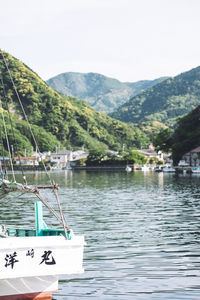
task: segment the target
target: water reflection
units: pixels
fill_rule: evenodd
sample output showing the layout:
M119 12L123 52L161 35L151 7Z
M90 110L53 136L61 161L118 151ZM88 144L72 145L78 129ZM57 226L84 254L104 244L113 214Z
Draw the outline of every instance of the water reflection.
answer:
M77 172L63 171L61 172L52 172L52 177L60 186L60 198L69 224L76 233L85 235L87 242L84 257L85 274L70 277L60 282L59 293L54 295L54 299L58 300L75 299L170 299L200 299L200 258L199 242L200 222L199 185L200 176L177 176L170 174L148 172L144 173L139 171L133 173L117 172L89 172L83 171ZM24 222L28 224L32 222L32 196L21 196L13 203L11 198L0 204L1 219L8 219L14 223ZM44 173L39 173L27 175L34 185L34 180L46 185L47 181ZM54 218L45 209L45 219L48 224L56 225ZM46 191L49 201L54 205L52 191Z

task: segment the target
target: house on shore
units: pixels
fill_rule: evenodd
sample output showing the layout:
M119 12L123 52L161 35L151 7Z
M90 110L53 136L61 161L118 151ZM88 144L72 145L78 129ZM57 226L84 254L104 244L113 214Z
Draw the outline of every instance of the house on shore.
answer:
M51 164L59 168L65 168L72 162L82 159L87 158L87 157L89 153L82 150L75 151L69 150L60 150L56 153L52 153L50 157L50 160Z
M65 168L67 165L72 159L72 151L70 150L59 150L58 152L54 153L53 152L50 156L50 161L52 166L53 165L59 168Z
M25 157L21 156L19 157L14 157L14 161L16 164L17 165L25 165L34 166L38 166L39 164L37 157L33 156L27 157L26 155Z
M147 158L149 164L151 160L160 161L162 161L164 164L165 158L166 160L166 155L165 155L160 151L157 152L153 149L143 149L139 150L136 150L140 153L144 155L145 155L146 159Z
M200 146L197 146L199 147L195 148L192 150L183 155L182 160L184 160L189 166L194 167L199 167L200 165Z

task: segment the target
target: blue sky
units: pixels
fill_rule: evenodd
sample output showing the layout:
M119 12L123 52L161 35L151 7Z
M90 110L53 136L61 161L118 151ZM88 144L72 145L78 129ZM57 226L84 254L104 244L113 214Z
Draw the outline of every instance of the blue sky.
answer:
M194 0L62 0L0 0L0 47L22 61L34 70L44 81L63 72L95 72L124 81L135 81L147 79L153 79L163 76L173 76L196 67L200 65L200 41L199 37L200 21L199 15L200 9L200 0Z

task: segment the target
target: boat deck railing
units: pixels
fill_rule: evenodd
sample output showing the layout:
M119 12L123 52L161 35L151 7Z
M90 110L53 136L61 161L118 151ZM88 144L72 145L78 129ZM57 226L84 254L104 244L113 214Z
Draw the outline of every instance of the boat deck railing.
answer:
M0 232L2 233L0 236L5 237L24 237L43 236L56 236L65 235L64 232L64 230L60 229L51 229L47 228L45 229L41 229L38 233L37 230L34 228L28 228L20 227L22 228L8 226L2 225L0 225Z

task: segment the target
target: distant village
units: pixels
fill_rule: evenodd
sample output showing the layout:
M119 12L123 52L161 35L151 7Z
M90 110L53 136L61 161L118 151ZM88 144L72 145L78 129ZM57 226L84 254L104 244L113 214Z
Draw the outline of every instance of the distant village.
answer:
M70 166L74 163L75 166L76 162L81 160L82 159L86 159L89 153L82 150L75 151L69 150L63 149L65 150L58 150L54 153L49 152L39 153L37 151L31 156L15 156L13 159L15 165L17 166L21 165L26 166L32 166L36 167L40 165L42 161L46 164L50 164L48 165L53 169L64 169ZM3 157L1 157L0 160L3 161ZM9 160L8 156L6 159Z
M62 149L64 150L56 149L55 153L48 152L40 153L36 152L31 156L16 156L12 158L16 167L21 165L30 168L36 168L40 166L43 161L51 169L63 169L74 168L78 165L80 166L80 160L86 160L89 154L89 152L82 150L77 150L77 151ZM169 154L163 153L160 151L156 152L153 146L151 144L148 149L136 150L147 158L146 168L157 168L157 170L163 170L163 168L167 168L172 170L174 166ZM200 146L184 154L178 165L175 168L183 169L188 170L196 170L200 172ZM1 165L4 165L10 159L7 157L0 157ZM118 152L113 151L109 150L108 152L114 156L118 156ZM134 167L140 169L145 166L140 166L137 165ZM151 163L154 162L159 162L159 167L157 163Z

